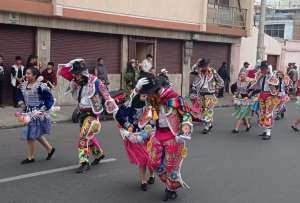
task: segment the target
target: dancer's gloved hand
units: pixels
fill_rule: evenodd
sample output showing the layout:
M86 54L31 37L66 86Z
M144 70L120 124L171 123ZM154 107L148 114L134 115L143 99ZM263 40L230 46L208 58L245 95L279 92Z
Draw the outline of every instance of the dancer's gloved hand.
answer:
M186 140L182 138L182 136L181 135L177 135L176 137L175 135L176 142L179 143L184 143Z
M137 91L141 90L141 89L144 85L149 84L149 80L146 78L142 78L140 79L139 79L135 87L135 88Z

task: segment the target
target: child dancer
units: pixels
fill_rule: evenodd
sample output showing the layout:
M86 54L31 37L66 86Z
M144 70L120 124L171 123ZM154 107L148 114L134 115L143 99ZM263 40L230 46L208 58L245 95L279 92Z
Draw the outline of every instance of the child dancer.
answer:
M239 77L237 84L237 90L234 96L235 110L233 115L236 117L237 121L235 127L235 129L231 132L234 133L239 133L239 129L241 124L243 120L246 125L246 132L248 132L249 131L251 127L249 122L249 118L251 114L251 107L252 103L250 97L249 99L248 90L251 84L251 82L247 77L247 73L245 72L240 72Z
M37 140L46 150L48 154L45 160L50 160L54 153L55 149L47 140L44 135L48 134L49 135L51 131L51 123L49 111L54 104L54 100L49 88L48 89L47 85L38 80L39 74L39 70L33 67L29 67L26 71L26 81L22 83L17 91L16 97L18 104L24 111L17 114L16 115L18 119L22 120L25 126L22 131L22 139L26 140L29 148L28 154L26 159L21 162L23 164L27 164L35 162L34 154L35 152L35 144Z
M290 87L292 83L290 79L287 75L284 75L283 71L277 71L276 73L276 77L277 77L279 81L278 90L278 96L280 100L280 102L278 106L277 106L275 110L276 112L276 120L280 120L280 119L284 118L284 114L286 111L286 109L285 104L289 101L289 97L287 93L289 88Z
M143 93L145 88L139 86L147 80L143 80L139 80L137 86L133 92L130 96L129 100L122 106L121 106L116 115L115 118L120 125L121 129L120 128L121 135L124 141L124 146L127 153L128 159L131 163L138 165L139 169L140 185L142 191L147 191L147 184L154 184L154 180L155 182L153 171L150 167L150 158L149 154L147 150L147 144L150 137L154 134L155 130L155 123L157 119L157 114L155 110L150 106L146 103L147 95ZM147 175L146 177L147 168L149 168L150 176L147 182Z

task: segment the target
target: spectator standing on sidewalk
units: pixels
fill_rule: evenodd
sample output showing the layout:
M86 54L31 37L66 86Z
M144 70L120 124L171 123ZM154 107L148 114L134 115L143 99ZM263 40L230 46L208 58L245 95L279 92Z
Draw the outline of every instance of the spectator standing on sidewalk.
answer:
M229 92L229 89L230 77L228 73L228 70L226 62L223 62L221 67L219 68L218 73L223 80L224 82L224 87L220 89L218 94L218 98L220 98L224 97L224 88L226 92Z
M289 74L290 70L293 68L294 64L295 63L288 63L287 72L285 73Z
M127 66L126 72L125 75L126 89L129 90L133 89L135 87L137 80L139 77L139 70L135 59L131 59Z
M248 62L244 62L244 64L240 71L240 73L244 72L242 73L247 73L249 69L250 64Z
M42 65L38 62L38 57L35 55L30 55L27 60L26 66L25 69L25 73L27 69L27 68L32 67L34 67L38 69L41 74Z
M42 73L42 77L43 75L44 80L43 82L47 84L47 85L50 89L54 89L57 85L57 81L56 72L54 68L54 64L53 62L49 62L47 66L47 70L46 68Z
M4 79L5 69L4 62L4 58L1 54L0 57L0 107L3 107L2 100L2 95L3 85Z
M98 58L97 61L97 65L95 70L95 74L98 78L99 79L103 82L106 86L109 85L108 74L108 72L103 58Z
M150 71L153 66L153 56L151 54L147 54L146 57L142 62L142 71L146 72L150 72Z
M22 58L20 56L16 56L15 60L15 64L11 66L11 84L13 88L13 103L15 107L17 107L16 96L17 89L20 84L24 81L25 71L25 67L21 64L23 64Z
M288 73L288 77L289 76L291 80L293 85L292 84L292 89L291 91L293 95L295 94L296 86L296 84L298 80L298 75L297 66L293 65L293 66Z

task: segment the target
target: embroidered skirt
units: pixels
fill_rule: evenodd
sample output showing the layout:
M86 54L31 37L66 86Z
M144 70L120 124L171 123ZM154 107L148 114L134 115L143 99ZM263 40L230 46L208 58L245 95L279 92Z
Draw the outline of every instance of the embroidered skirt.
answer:
M37 118L33 119L22 129L21 138L24 140L35 140L43 136L44 135L49 135L51 132L51 122L50 118L49 118L43 117L45 118Z

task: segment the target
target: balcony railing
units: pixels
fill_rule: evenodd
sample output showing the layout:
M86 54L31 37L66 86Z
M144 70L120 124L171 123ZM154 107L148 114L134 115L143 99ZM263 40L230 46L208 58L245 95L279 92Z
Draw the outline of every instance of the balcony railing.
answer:
M26 0L28 1L32 1L46 3L52 3L52 0Z
M210 24L215 24L227 26L232 26L245 28L246 27L247 9L242 9L234 7L230 7L222 6L214 4L208 4L207 19L207 23Z

